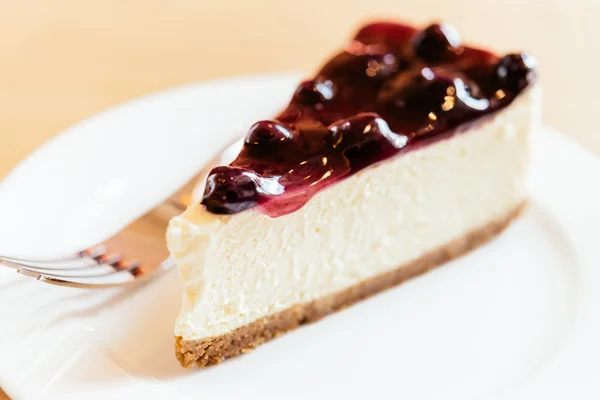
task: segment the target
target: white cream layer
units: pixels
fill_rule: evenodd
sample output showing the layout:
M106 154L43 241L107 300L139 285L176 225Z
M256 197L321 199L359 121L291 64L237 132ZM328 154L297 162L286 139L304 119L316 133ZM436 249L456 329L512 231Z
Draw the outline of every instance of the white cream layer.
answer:
M529 153L527 139L539 120L539 91L532 89L524 93L506 109L466 132L371 167L319 193L301 209L289 215L273 219L253 210L229 216L213 215L196 204L171 221L167 235L169 247L178 264L185 288L182 307L175 328L175 334L189 340L216 336L293 306L335 293L405 264L505 214L525 198L524 185Z

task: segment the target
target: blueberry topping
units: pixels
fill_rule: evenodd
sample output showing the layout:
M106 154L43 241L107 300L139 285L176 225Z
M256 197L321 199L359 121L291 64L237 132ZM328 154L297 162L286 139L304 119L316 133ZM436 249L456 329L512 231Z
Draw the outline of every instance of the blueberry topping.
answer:
M511 54L501 57L478 49L462 46L457 32L450 25L434 24L420 31L404 25L385 22L366 25L344 50L329 60L316 75L298 86L288 106L271 120L259 121L250 128L240 154L229 166L215 168L209 175L202 203L208 211L219 214L232 214L254 207L272 218L294 212L325 187L384 160L454 134L469 123L506 107L535 80L535 60L527 54Z
M208 176L204 193L201 203L206 206L208 211L218 214L231 214L240 212L253 207L258 203L259 199L256 182L253 178L254 173L243 169L229 166L215 167Z
M253 145L268 144L276 143L286 141L292 137L290 130L286 127L274 121L264 120L256 123L251 127L245 139L245 143Z
M315 105L332 99L334 95L334 89L333 84L329 79L318 78L313 80L308 80L301 83L296 90L292 101L304 105Z
M460 37L455 29L451 25L445 24L433 24L422 31L416 34L412 41L413 48L417 56L426 61L431 62L439 62L453 60L463 51L461 44Z
M358 41L364 44L371 44L384 43L387 45L399 47L404 46L411 38L415 31L412 27L391 22L377 22L365 26L358 31L354 38L355 41Z
M395 54L388 52L386 48L376 49L351 48L335 57L323 67L320 74L327 76L335 82L339 82L343 84L351 84L352 81L360 80L365 81L376 81L388 78L400 70L404 63Z
M496 74L507 88L512 91L519 91L523 89L535 79L535 70L537 63L533 57L525 53L520 54L509 54L501 58L496 67Z
M392 131L385 120L375 113L361 113L350 118L338 121L329 127L330 135L330 142L332 147L338 148L343 151L354 147L361 146L370 142L377 141L399 149L405 146L407 142L406 136L397 134Z
M405 74L394 81L390 82L390 86L383 91L380 99L388 111L407 121L412 121L404 124L404 133L413 137L436 131L450 129L488 109L490 102L485 98L480 97L480 89L476 83L459 73L433 69L427 67L411 74Z

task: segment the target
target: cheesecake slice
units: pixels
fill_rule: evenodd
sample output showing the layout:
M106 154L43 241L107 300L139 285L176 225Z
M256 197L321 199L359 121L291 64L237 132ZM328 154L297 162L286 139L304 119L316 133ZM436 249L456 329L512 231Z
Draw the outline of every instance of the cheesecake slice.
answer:
M539 124L540 108L539 90L535 83L535 61L525 53L498 56L463 44L453 27L438 23L421 30L399 24L383 22L364 26L343 50L326 63L313 78L300 84L287 107L271 120L258 122L249 129L241 152L230 165L214 168L207 178L203 199L172 220L167 235L169 248L178 265L184 288L182 308L175 326L176 355L183 366L209 366L245 352L288 331L418 275L470 251L497 235L517 216L526 202L525 183L529 155L528 136Z

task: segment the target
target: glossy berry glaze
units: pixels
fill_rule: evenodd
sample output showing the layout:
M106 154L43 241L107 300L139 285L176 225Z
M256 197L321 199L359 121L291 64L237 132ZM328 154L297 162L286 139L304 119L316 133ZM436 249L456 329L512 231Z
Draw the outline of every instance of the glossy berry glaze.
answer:
M421 31L400 24L380 22L363 27L345 49L330 60L313 78L300 84L287 108L272 120L258 122L250 128L239 156L228 166L215 167L209 175L202 203L208 211L218 214L231 214L255 207L273 218L287 214L300 208L319 191L369 166L465 129L474 121L506 106L535 79L535 61L527 54L510 54L500 58L488 52L463 46L455 30L446 24L434 24Z

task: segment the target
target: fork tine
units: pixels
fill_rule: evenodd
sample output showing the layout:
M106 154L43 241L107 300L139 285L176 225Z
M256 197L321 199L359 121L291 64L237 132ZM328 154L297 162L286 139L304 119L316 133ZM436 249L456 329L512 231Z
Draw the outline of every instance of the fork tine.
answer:
M81 277L86 277L103 276L114 272L127 271L131 272L140 266L136 260L129 263L118 261L114 263L107 263L94 261L88 265L82 266L59 268L46 268L38 266L36 262L16 262L6 259L0 259L0 264L7 266L18 271L25 271L29 274L37 274L49 276L53 276L58 278Z
M72 276L79 277L100 276L117 271L122 270L110 264L94 264L89 266L74 268L45 268L33 266L26 264L21 264L21 267L30 271L42 274L60 275L65 277Z
M127 262L123 260L121 256L116 254L106 254L105 248L100 251L91 252L87 250L82 252L75 256L46 262L42 261L32 261L0 257L0 264L16 270L20 274L48 283L61 286L88 288L97 287L111 287L148 279L153 276L172 267L175 263L169 258L158 265L142 268L137 260Z
M107 250L106 246L104 244L101 244L94 246L87 249L79 253L79 255L85 257L85 256L90 257L94 259L96 259L106 254Z
M94 258L76 258L48 261L34 261L9 258L0 258L2 260L34 269L55 270L75 270L98 266L99 263Z
M48 273L40 273L24 268L20 268L17 272L54 285L84 288L101 287L110 287L121 286L128 283L140 281L145 281L169 269L174 265L174 261L169 258L159 265L144 269L136 265L124 270L115 271L103 275L91 276L64 276Z
M97 265L101 263L101 261L109 261L108 259L105 260L107 249L105 245L101 244L87 249L78 253L58 259L46 260L28 260L17 258L0 256L0 260L5 260L14 263L34 268L63 270L74 269L78 269ZM108 262L110 264L119 261L117 258L116 260Z
M33 266L26 264L20 264L20 269L25 269L31 272L59 278L80 277L88 277L103 276L117 272L129 272L134 273L136 269L139 269L139 263L136 261L128 263L121 262L109 263L95 263L89 266L76 268L44 268Z
M136 276L131 274L129 271L119 271L101 275L89 276L69 276L33 271L26 268L21 268L18 272L44 282L67 286L113 286L120 285L136 281Z

